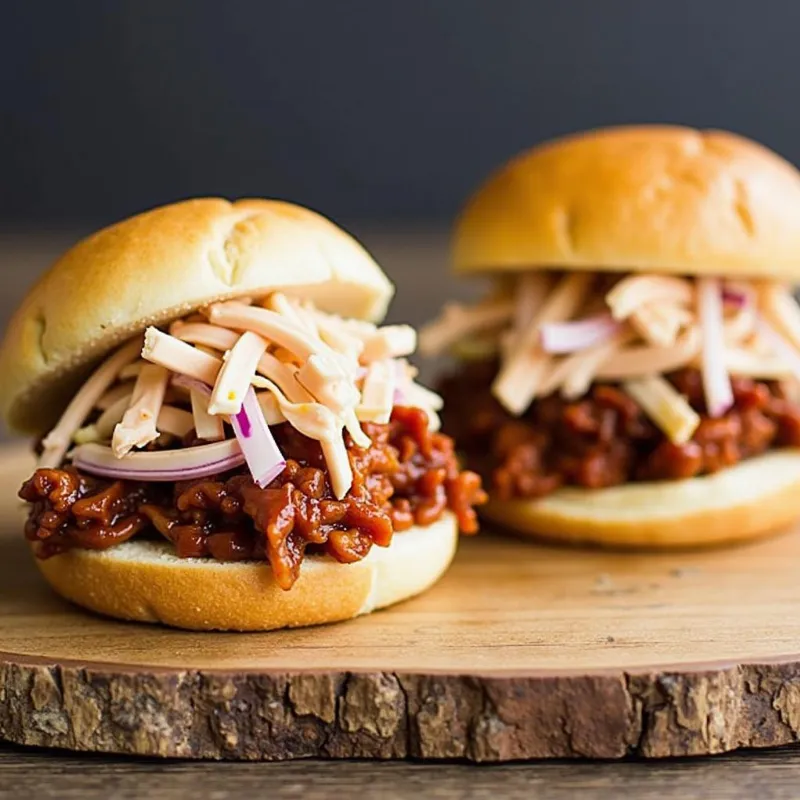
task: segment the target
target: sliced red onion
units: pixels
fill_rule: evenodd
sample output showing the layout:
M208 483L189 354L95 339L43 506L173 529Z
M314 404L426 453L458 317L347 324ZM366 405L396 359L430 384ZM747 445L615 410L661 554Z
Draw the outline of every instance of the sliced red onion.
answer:
M395 388L393 394L393 406L401 406L406 403L407 391L410 381L405 363L398 360L393 361L395 377Z
M556 354L577 352L602 343L608 340L622 328L621 323L613 319L610 313L605 313L577 321L545 323L539 327L541 348L546 352Z
M238 442L234 439L182 449L147 452L132 452L121 458L117 458L109 447L93 443L78 446L71 453L72 463L81 470L94 475L118 479L158 482L177 481L210 476L238 467L246 461Z
M173 374L171 381L172 384L189 390L195 390L206 396L210 396L212 392L212 388L202 381L198 379L179 374Z
M722 289L722 300L727 304L736 308L741 308L748 305L750 303L751 297L746 291L725 285Z
M252 385L245 394L241 410L231 417L231 424L254 480L261 488L265 487L281 474L286 465L286 461L277 445L266 421Z
M722 303L722 294L718 278L699 278L698 283L698 307L702 336L702 378L707 410L711 417L721 417L733 404L734 400L730 378L726 366Z
M252 427L247 413L242 405L242 408L235 415L235 419L243 437L247 439L251 438L251 433Z

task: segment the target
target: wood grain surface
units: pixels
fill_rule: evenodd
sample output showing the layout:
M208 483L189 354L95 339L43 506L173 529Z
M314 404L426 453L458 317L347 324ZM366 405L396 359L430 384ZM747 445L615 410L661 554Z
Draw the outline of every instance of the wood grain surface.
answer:
M426 797L441 800L618 800L621 796L646 800L796 800L800 783L800 751L791 748L708 758L659 761L586 762L564 761L482 766L446 763L296 761L278 764L219 763L133 760L116 757L94 757L0 746L0 800L126 800L136 798L158 800L240 800L258 797L273 800L328 800L333 797L385 800L419 800Z
M7 493L0 510L0 737L17 743L158 756L278 760L303 757L358 758L455 758L482 761L564 757L684 756L795 742L800 726L800 620L796 612L800 597L795 565L800 555L800 531L732 550L638 555L539 546L489 533L464 541L453 568L431 592L393 608L340 625L264 634L195 633L105 620L72 607L47 590L19 533L21 509ZM13 487L32 466L28 454L16 446L0 454L0 485Z

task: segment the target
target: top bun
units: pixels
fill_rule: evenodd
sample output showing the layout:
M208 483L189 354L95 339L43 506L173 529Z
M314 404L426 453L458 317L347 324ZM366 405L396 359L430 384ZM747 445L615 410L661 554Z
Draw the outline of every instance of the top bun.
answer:
M11 428L28 433L42 433L51 425L94 363L118 344L150 325L159 325L214 301L246 295L258 296L279 289L311 299L325 311L368 320L382 319L393 292L393 285L358 242L327 219L298 205L272 200L250 199L233 202L212 198L185 201L148 211L95 233L72 248L36 283L10 321L0 352L0 412Z
M455 228L454 265L461 272L521 271L536 268L564 268L575 270L638 271L800 279L800 174L791 164L761 145L731 133L666 126L631 126L594 131L558 139L521 154L491 176L468 202Z

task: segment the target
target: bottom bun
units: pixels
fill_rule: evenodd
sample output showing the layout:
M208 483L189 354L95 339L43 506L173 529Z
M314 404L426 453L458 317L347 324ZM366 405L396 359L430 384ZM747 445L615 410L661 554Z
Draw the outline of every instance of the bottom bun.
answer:
M341 564L326 556L308 556L303 562L299 578L290 591L279 589L266 562L221 562L208 559L179 559L168 543L134 540L103 551L77 549L37 562L39 569L56 592L80 606L108 616L144 622L158 622L185 629L254 631L313 625L349 619L409 598L431 587L446 570L455 552L459 528L453 515L448 513L428 527L416 526L395 536L389 548L373 547L367 557L353 564Z
M504 501L493 499L482 510L483 516L524 534L555 540L619 547L681 548L729 543L754 538L784 529L800 517L800 449L774 451L745 461L715 474L686 480L628 484L599 490L564 488L540 499Z

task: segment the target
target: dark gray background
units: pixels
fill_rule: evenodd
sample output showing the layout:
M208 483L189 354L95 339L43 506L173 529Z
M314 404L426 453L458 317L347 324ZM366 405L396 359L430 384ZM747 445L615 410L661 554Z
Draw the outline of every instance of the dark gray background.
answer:
M591 126L640 121L665 121L729 128L759 139L795 161L800 161L800 2L793 0L0 0L0 222L12 227L24 222L105 222L165 201L194 194L285 196L318 208L341 221L372 219L449 219L467 191L495 164L539 139Z

